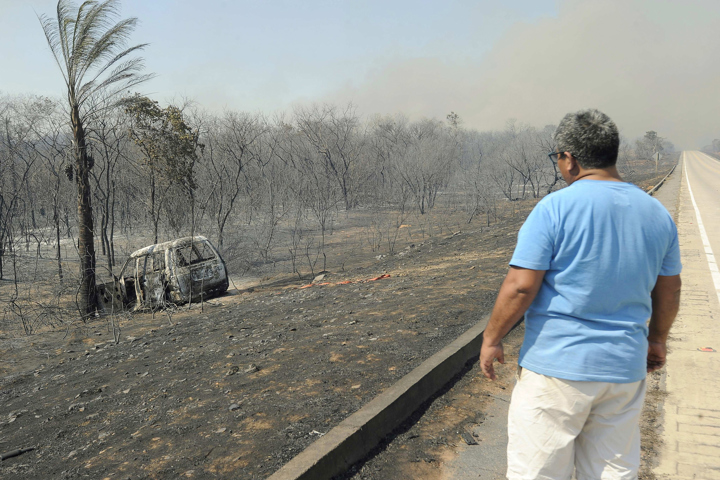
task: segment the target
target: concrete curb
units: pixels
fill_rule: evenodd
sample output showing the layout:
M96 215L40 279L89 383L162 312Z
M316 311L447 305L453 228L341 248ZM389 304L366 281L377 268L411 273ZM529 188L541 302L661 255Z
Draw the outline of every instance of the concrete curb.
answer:
M673 173L679 162L678 161L673 167L669 173L656 185L650 190L647 193L652 196L664 183L669 176Z
M466 363L479 354L484 330L489 320L489 314L447 346L425 361L419 366L312 444L271 476L267 480L290 480L329 479L334 476L343 473L354 464L363 458L389 434L465 367Z

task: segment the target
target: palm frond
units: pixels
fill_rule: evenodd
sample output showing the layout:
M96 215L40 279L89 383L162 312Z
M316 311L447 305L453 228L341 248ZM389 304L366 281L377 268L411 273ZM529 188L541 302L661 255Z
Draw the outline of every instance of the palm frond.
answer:
M128 48L126 46L137 23L137 18L122 19L118 20L120 8L119 0L86 0L79 7L75 7L69 0L59 0L57 6L57 19L54 20L44 15L38 17L55 60L60 69L67 87L68 101L71 107L80 107L93 96L97 94L114 96L128 88L150 79L154 75L140 75L143 65L142 58L127 60L128 56L144 48L147 44L138 45ZM85 77L91 75L92 79L86 82Z
M144 66L142 58L133 58L118 65L105 79L100 82L94 79L84 84L79 91L78 96L83 100L93 95L99 89L104 89L113 84L122 82L138 74Z
M69 47L67 26L70 21L70 6L68 2L64 0L59 0L56 11L57 17L57 32L60 49L61 49L65 65L65 73L68 77L69 81L69 69L71 53Z
M65 67L61 61L61 57L65 61L64 51L61 46L60 36L55 24L52 19L44 15L38 17L44 32L48 45L55 60L60 70L67 87L69 81L67 76Z
M102 75L110 68L114 66L119 61L128 55L143 48L149 44L142 44L130 48L123 51L117 54L104 65L96 74L91 81L95 81Z
M103 32L111 30L114 19L119 15L119 3L115 0L110 0L100 3L94 0L88 0L78 9L78 26L74 40L74 52L77 56L80 64L86 64L90 58L90 53L97 43L99 39L103 37ZM81 19L79 15L83 15Z
M81 56L81 47L78 45L82 43L82 36L81 27L83 19L86 15L84 12L92 7L97 2L89 0L81 4L76 13L76 18L72 19L69 15L64 19L63 26L66 33L66 39L67 48L70 53L68 65L68 74L72 89L76 89L78 82L76 72ZM71 35L68 35L68 29L72 26ZM60 0L58 6L64 1ZM68 2L67 7L71 6ZM57 18L60 22L60 17Z
M136 18L131 18L122 21L110 28L99 38L94 43L92 47L85 55L82 69L79 71L80 78L84 77L88 70L92 70L105 61L105 64L96 75L96 78L116 62L118 59L135 50L143 48L146 44L137 46L117 54L117 50L123 48L129 37L137 22Z
M154 77L153 73L152 74L138 75L126 76L118 79L114 85L110 88L101 89L99 84L93 91L95 95L102 93L105 99L105 104L101 106L95 106L85 109L81 114L81 118L85 121L90 119L97 118L99 114L107 110L111 110L126 103L124 96L130 92L133 87L146 81Z
M139 76L136 81L130 84L117 85L116 88L109 91L97 91L96 95L102 95L102 101L95 102L83 111L82 118L88 118L86 119L99 118L104 112L113 110L117 108L121 108L133 102L133 97L128 97L129 90L134 86L145 81L154 75L148 74L147 75Z

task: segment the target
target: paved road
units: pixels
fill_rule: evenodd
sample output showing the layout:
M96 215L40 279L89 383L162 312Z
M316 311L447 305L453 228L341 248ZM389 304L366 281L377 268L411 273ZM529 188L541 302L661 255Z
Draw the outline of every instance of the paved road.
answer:
M720 255L720 161L699 152L683 152L682 185L679 197L678 226L683 266L683 289L680 313L671 333L670 348L666 370L666 388L668 395L664 403L663 439L664 443L656 473L660 479L720 479L720 352L703 352L697 349L708 347L720 351L720 276L715 255Z

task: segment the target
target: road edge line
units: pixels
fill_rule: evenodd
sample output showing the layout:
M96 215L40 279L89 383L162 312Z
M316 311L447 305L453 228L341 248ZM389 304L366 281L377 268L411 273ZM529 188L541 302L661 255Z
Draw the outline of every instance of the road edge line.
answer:
M703 223L700 212L693 194L689 178L686 160L684 163L684 169L687 186L694 209L698 226L706 257L707 262L709 267L718 300L720 302L720 272ZM686 157L686 152L682 153Z
M480 321L372 400L312 444L269 477L268 480L293 480L326 479L342 473L361 460L387 436L462 370L469 361L479 354L484 331L490 316L486 315Z

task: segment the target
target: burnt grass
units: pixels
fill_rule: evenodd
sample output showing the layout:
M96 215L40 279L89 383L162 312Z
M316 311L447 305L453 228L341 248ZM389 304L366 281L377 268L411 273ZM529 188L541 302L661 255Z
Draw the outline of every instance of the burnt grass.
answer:
M204 304L153 314L136 314L122 319L120 341L116 343L104 317L64 332L3 339L0 348L4 360L0 380L0 453L34 446L32 451L0 462L0 479L266 478L318 438L421 363L490 312L516 241L517 230L535 202L519 203L519 213L489 228L473 222L467 230L429 238L392 254L327 274L319 283L306 288L296 277L278 278L253 289L231 291Z

